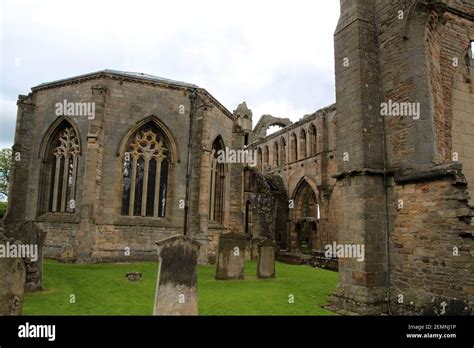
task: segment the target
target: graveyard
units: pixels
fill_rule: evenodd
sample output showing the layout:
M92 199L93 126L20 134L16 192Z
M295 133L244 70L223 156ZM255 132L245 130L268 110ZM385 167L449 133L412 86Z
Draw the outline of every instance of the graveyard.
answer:
M47 258L44 262L44 291L29 292L25 295L23 315L152 315L158 267L158 262L105 263L97 264L69 264L61 263ZM215 265L199 265L197 269L198 315L332 315L336 314L323 308L329 301L329 295L336 288L338 276L337 272L301 265L292 265L276 262L275 267L276 277L271 279L257 279L257 261L245 261L245 274L243 279L222 281L215 279ZM141 272L143 277L136 281L127 281L126 274L131 272Z

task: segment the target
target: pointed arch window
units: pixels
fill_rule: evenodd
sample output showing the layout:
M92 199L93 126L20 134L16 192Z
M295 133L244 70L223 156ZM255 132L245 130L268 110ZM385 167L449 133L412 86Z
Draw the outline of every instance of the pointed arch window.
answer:
M309 135L309 145L310 155L313 156L317 154L317 132L315 127L312 123L308 131Z
M80 152L80 143L79 138L74 129L67 121L63 121L52 134L44 153L44 158L42 166L42 198L40 202L40 213L50 212L73 213L76 208L76 204L75 200L77 175Z
M285 165L286 163L286 152L287 150L286 141L284 137L281 137L280 142L280 152L281 150L280 159L280 163L281 165Z
M280 164L279 157L279 147L277 142L274 143L273 158L273 164L274 166L278 166Z
M269 148L267 144L264 149L264 161L263 161L265 166L264 166L263 170L267 169L266 168L269 164Z
M224 206L225 184L225 168L224 164L217 160L221 152L225 150L224 144L221 138L219 136L214 142L212 148L214 154L211 161L211 171L209 196L209 220L217 222L222 224L224 221Z
M257 167L260 172L264 171L263 170L263 156L262 149L260 146L257 151Z
M123 169L122 202L121 214L129 216L137 216L161 218L166 216L166 202L168 183L169 161L169 147L161 130L156 124L152 123L140 127L132 136L123 155Z
M302 158L306 158L307 156L307 142L306 133L304 129L305 128L302 128L300 134L300 157Z
M293 132L291 135L290 145L291 157L291 161L296 161L298 158L298 147L296 134Z

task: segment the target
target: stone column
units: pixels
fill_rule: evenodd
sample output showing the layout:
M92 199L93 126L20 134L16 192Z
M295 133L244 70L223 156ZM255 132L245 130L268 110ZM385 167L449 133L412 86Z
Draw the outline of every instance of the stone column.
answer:
M258 243L258 257L257 274L257 278L267 279L268 278L275 278L275 253L277 249L276 243L272 240L268 239L264 239Z
M154 306L153 315L198 315L197 281L197 277L196 270L199 250L199 244L191 239L183 235L177 235L162 240L156 243L158 247L159 265Z
M100 202L99 198L101 185L101 180L103 149L103 136L104 138L103 124L105 115L105 104L107 93L107 88L100 86L92 86L92 102L95 103L95 118L89 121L89 125L87 137L87 147L83 150L85 162L83 178L83 192L82 197L76 197L76 201L82 198L81 211L81 219L78 234L76 239L77 243L77 250L75 253L78 259L87 260L93 258L95 223L99 221L101 215L98 211L100 208Z
M219 237L218 248L218 252L216 264L216 272L215 279L221 280L244 279L245 250L246 248L246 239L244 235L239 234L232 232L228 233L222 234Z
M375 0L341 0L341 14L335 34L335 59L337 114L337 157L338 169L336 190L340 191L341 202L338 227L338 244L363 245L365 249L365 257L361 262L353 257L339 258L339 284L331 300L336 307L365 314L377 314L386 310L387 278L386 223L383 167L383 131L379 105L381 101L380 92L378 46L375 19Z

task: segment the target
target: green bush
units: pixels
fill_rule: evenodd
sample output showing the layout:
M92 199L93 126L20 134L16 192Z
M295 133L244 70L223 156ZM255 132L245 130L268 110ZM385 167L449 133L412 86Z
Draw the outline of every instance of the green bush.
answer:
M1 201L0 201L0 218L1 220L4 216L6 212L7 206L7 202Z

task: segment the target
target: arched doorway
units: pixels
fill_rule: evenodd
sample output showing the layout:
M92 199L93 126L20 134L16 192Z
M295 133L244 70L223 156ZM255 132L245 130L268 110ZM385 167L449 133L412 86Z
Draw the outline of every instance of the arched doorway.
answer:
M317 196L315 192L305 179L303 178L297 186L293 198L294 206L292 213L291 247L292 251L305 254L311 254L312 250L317 249L319 246L317 241L318 227L318 205Z

